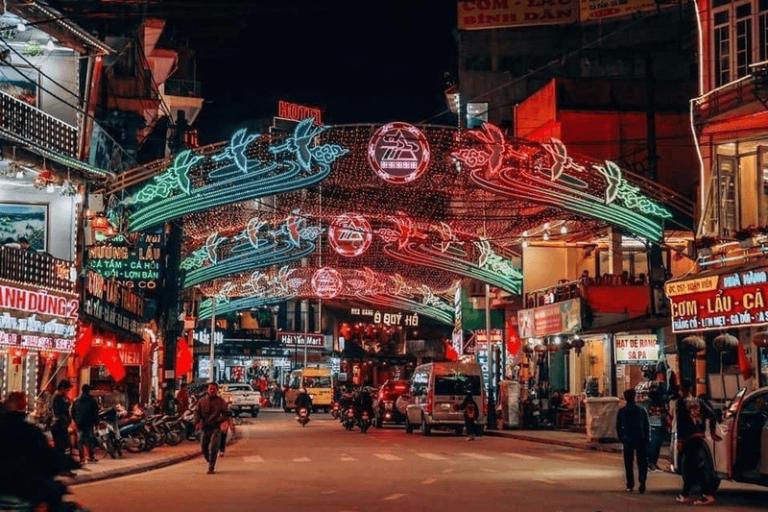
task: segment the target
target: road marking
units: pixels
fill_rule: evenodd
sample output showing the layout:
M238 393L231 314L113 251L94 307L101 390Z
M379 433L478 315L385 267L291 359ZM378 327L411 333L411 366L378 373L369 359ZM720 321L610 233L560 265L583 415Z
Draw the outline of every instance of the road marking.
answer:
M257 456L245 456L243 457L243 461L247 463L263 463L264 459L260 456L256 455Z
M440 455L435 454L431 453L416 453L416 455L422 458L428 459L431 460L447 460L447 458Z
M335 490L326 490L319 493L322 495L329 495L337 493L337 491Z
M556 482L550 479L544 478L535 478L534 481L535 481L552 485L556 484Z
M405 494L400 493L396 493L383 498L383 501L392 501L397 500L405 496Z
M429 479L424 480L420 483L423 485L430 485L436 482L438 480L434 478L431 478Z
M550 453L549 455L555 458L566 460L584 462L585 459L581 456L574 455L563 453Z
M293 462L311 462L311 459L307 457L301 457L299 458L295 458L294 457Z
M476 453L464 452L459 454L462 455L466 457L478 460L493 460L494 458L492 457Z
M519 458L523 460L538 460L542 459L539 457L513 452L504 452L504 455L511 456L509 457Z
M489 468L479 468L479 470L488 473L496 473L499 471Z
M448 474L453 472L455 470L452 468L447 468L442 471L443 474Z
M392 454L384 453L378 453L373 455L383 460L390 461L402 461L403 459L399 457Z
M344 455L339 459L343 462L352 462L358 460L355 458L351 457L347 455Z

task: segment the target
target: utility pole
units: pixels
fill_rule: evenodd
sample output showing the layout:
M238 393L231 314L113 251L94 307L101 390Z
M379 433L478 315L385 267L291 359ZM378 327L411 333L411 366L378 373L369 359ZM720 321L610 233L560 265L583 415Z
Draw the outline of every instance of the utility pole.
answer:
M495 383L494 374L494 356L493 345L491 341L490 295L490 285L485 283L485 312L486 338L488 365L488 405L487 428L495 428L495 398L494 387ZM479 346L475 349L479 352Z
M209 383L214 383L215 381L214 371L215 363L215 345L216 323L216 314L217 296L211 297L212 305L212 309L210 329L211 331L209 342Z

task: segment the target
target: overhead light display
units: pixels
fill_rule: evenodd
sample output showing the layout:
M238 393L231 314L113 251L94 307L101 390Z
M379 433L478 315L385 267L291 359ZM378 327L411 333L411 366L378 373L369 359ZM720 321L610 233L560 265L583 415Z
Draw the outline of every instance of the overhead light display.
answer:
M321 298L328 299L334 298L342 292L344 284L342 277L336 269L325 267L317 270L312 277L311 282L312 289L317 296Z
M400 122L395 122L384 125L377 130L371 139L368 146L368 160L371 167L380 178L392 184L406 184L419 178L426 170L430 161L430 147L425 135L415 126Z
M345 213L335 218L328 230L328 240L332 248L340 255L346 257L354 257L359 256L365 252L370 246L373 238L373 232L370 224L362 215L351 213Z

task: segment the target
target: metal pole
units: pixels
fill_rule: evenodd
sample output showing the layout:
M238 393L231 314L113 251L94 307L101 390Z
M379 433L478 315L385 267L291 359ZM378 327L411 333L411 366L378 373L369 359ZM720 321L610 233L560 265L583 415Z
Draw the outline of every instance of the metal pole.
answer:
M491 338L490 298L490 288L489 284L485 284L485 317L486 331L489 385L488 386L488 407L487 428L495 428L495 404L494 381L494 353Z
M309 301L304 299L303 304L305 310L303 313L302 317L304 325L304 330L305 336L304 340L303 361L303 367L306 368L307 366L307 338L309 330Z
M215 296L211 298L212 302L212 311L210 329L211 327L211 333L209 341L209 383L215 382L214 377L215 336L216 314L216 309L217 299Z

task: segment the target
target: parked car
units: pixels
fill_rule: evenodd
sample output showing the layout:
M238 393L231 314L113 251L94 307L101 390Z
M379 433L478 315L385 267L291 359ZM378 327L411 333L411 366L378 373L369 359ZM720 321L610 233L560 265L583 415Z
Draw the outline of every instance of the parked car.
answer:
M706 441L714 467L720 479L768 486L768 386L749 393L745 389L741 389L727 407L716 429L717 433L721 440L714 440L707 430ZM680 464L680 453L675 448L672 452L672 468L679 472ZM673 429L671 446L676 447L677 443L676 431Z
M375 416L374 420L376 428L381 428L385 422L399 424L403 422L405 418L405 414L396 408L396 402L400 396L407 393L409 385L408 380L387 380L378 390L375 395L373 407Z
M284 390L284 409L286 413L295 408L294 404L300 389L304 388L311 395L314 411L322 409L326 412L329 412L333 402L333 389L334 387L333 376L330 368L317 366L291 371L288 387Z
M487 416L487 406L484 387L482 383L482 369L478 363L466 363L449 362L445 363L429 363L416 368L410 381L408 404L406 408L405 428L407 433L412 433L415 428L420 428L422 434L427 436L435 429L450 429L461 435L464 424L464 415L460 406L468 392L472 394L474 400L480 409L480 415L477 419L478 432L483 432Z
M231 384L223 384L221 387L221 397L228 402L231 411L237 416L244 411L250 411L252 417L257 417L260 411L261 395L259 391L255 391L249 384L241 383L235 383Z

